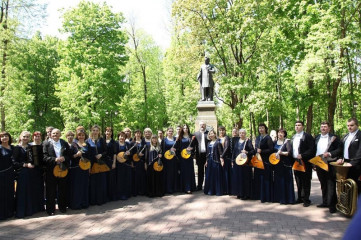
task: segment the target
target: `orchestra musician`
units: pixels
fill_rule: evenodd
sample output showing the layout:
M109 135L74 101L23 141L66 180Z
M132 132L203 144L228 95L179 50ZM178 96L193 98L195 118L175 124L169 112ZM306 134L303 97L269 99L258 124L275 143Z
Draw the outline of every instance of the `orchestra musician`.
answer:
M224 161L223 171L223 175L224 181L223 179L224 184L223 191L224 189L224 194L231 194L231 147L230 138L226 135L226 131L225 127L219 125L218 130L218 136L219 140L222 145L223 151L221 154L221 157Z
M0 132L0 184L0 193L1 191L0 198L0 220L2 220L13 217L14 213L14 185L15 175L13 165L13 147L11 146L12 140L11 136L8 132L2 131L4 132Z
M152 135L151 139L151 143L149 147L147 147L145 157L146 155L146 162L148 166L147 169L147 192L149 197L160 197L164 196L164 180L163 173L164 169L160 171L156 171L154 168L154 164L163 164L162 161L162 154L161 145L159 144L158 137L157 135Z
M113 131L112 127L106 127L105 132L105 136L104 136L107 148L106 152L107 154L106 163L108 166L110 170L106 173L107 177L107 184L108 200L111 201L117 200L116 193L116 169L115 161L116 157L115 152L115 141L113 138Z
M70 151L71 163L69 171L69 187L70 185L69 194L69 207L74 210L79 209L84 209L89 207L89 169L85 170L81 169L79 165L81 158L89 159L88 155L87 157L89 146L86 141L88 137L84 129L80 129L76 131L75 141L70 145Z
M207 135L208 137L208 132L206 128L206 123L200 120L199 125L199 131L195 132L195 136L197 140L196 154L195 155L196 163L198 167L198 175L197 190L202 190L203 183L204 179L204 172L206 160L207 158L206 156L208 141Z
M135 130L134 133L134 137L132 142L131 143L132 151L130 152L130 156L132 159L134 167L133 170L133 182L132 186L133 196L141 195L145 195L146 193L146 169L145 171L146 166L145 159L145 150L147 145L144 139L140 130Z
M320 182L322 195L322 203L316 206L322 209L322 207L329 208L330 213L335 213L336 211L337 196L336 193L336 173L334 167L328 163L338 160L335 157L334 160L328 158L333 152L339 148L340 143L340 139L336 136L330 132L330 124L326 121L322 121L320 127L321 134L317 135L315 139L316 156L323 155L327 162L328 167L328 171L323 169L318 166L315 166L318 178Z
M294 182L292 168L293 163L292 152L292 146L290 142L287 138L287 130L281 128L276 131L277 138L274 142L274 151L277 155L277 157L280 161L274 167L274 197L273 201L282 204L294 204L295 202Z
M47 197L46 206L46 210L49 215L54 215L55 211L55 200L57 197L58 208L60 212L65 213L67 204L67 176L62 178L54 176L53 171L55 166L61 164L65 164L68 168L70 161L70 149L68 143L61 139L60 140L61 133L59 129L54 128L51 133L51 138L43 142L44 161L46 165L46 199Z
M231 167L232 172L231 176L231 180L232 186L231 184L232 195L235 195L242 200L246 200L251 198L252 177L252 167L248 164L250 160L255 153L254 147L253 147L251 139L246 138L246 129L239 129L239 137L232 138L232 144L233 142L231 160L232 158ZM246 155L243 157L247 157L247 162L242 165L236 165L236 158L242 153Z
M89 185L90 185L89 190L89 196L90 194L89 201L90 205L102 205L108 201L107 186L107 171L109 171L108 165L106 164L108 155L107 154L107 145L105 141L101 136L101 129L98 125L94 125L91 129L90 137L85 141L88 145L88 151L89 161L90 159L92 164Z
M130 148L130 143L126 141L126 136L125 132L119 132L117 136L118 141L116 141L115 146L115 156L122 152L124 153L122 162L114 160L113 165L115 164L116 176L116 200L126 200L131 197L132 193L132 180L133 162L130 158L130 151L127 156L126 153Z
M207 147L207 161L205 165L206 171L204 191L204 194L209 195L215 195L220 196L224 194L224 179L223 175L224 159L220 156L223 152L223 148L221 143L219 139L217 138L216 131L212 129L208 133L208 137L209 141Z
M309 200L310 195L312 174L312 164L308 161L315 156L315 143L313 137L309 134L303 131L304 129L304 125L303 121L295 121L295 128L296 134L292 137L291 142L293 151L292 156L294 160L303 164L305 168L305 172L296 170L294 171L298 192L297 191L298 197L295 203L303 203L303 207L309 207L311 203L310 198Z
M338 159L336 163L341 164L346 163L352 166L348 173L348 177L352 179L357 183L358 193L361 194L361 183L359 179L361 172L361 132L359 129L359 121L355 118L350 118L347 122L347 128L349 132L343 138L339 148L335 151L330 153L331 157L336 156L343 156L343 159Z
M166 136L163 140L161 144L161 145L163 156L162 162L164 167L163 170L164 183L165 193L171 194L177 192L179 189L179 178L177 158L176 154L177 148L176 138L172 135L174 131L172 127L169 127L166 132ZM171 159L166 159L165 154L168 150L173 154Z
M195 152L196 140L193 140L193 135L190 134L188 125L184 124L180 131L179 136L179 141L180 145L178 153L178 157L180 161L180 171L181 187L181 191L189 194L196 190L195 176L194 167L193 157ZM182 152L186 152L190 154L185 156Z
M273 170L273 166L270 166L269 161L269 157L273 150L273 142L271 138L268 134L268 127L264 123L260 123L258 126L259 137L258 135L255 141L255 149L256 153L260 154L264 165L264 169L254 167L254 183L253 188L254 192L253 199L259 199L263 202L273 202L273 181L272 176Z

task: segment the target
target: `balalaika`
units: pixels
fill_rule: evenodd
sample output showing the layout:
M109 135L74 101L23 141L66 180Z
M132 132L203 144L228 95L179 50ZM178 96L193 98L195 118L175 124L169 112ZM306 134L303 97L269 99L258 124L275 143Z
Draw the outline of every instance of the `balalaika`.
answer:
M346 179L349 170L352 164L347 164L339 165L335 162L330 163L336 170L336 183L337 199L338 201L336 205L336 209L345 215L349 217L353 216L356 211L357 203L357 195L358 191L356 182L352 179Z

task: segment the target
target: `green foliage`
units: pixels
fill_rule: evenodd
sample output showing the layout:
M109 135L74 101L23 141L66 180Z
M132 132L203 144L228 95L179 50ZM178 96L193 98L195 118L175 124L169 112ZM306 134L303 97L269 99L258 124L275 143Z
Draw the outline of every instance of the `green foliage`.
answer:
M59 49L60 61L59 66L56 70L59 80L56 95L60 100L60 105L57 109L63 118L66 129L73 129L78 125L89 126L95 123L103 122L107 112L116 112L116 103L119 103L124 92L124 86L123 77L120 72L121 66L125 65L127 58L125 50L125 45L127 41L127 37L122 28L124 19L121 13L113 13L109 7L105 4L98 4L82 1L78 6L64 13L63 32L69 34L69 37L60 45Z

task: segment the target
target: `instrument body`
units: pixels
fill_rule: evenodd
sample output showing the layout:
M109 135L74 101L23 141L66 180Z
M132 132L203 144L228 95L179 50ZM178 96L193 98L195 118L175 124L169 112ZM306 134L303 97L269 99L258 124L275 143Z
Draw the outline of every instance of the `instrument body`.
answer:
M91 168L90 173L93 174L99 173L106 172L110 171L110 169L106 163L104 161L106 160L107 156L105 153L106 153L106 145L104 141L105 140L101 138L94 141L94 143L92 139L88 139L87 141L89 145L89 149L93 147L95 150L93 158L93 163ZM96 158L95 156L99 155L97 154L102 154L101 158L97 159ZM98 144L99 144L101 148L101 153L98 148Z
M241 153L238 154L235 160L236 164L240 166L245 165L247 163L248 159L248 158L247 154L241 152ZM245 150L245 148L249 139L248 138L244 141L244 145L242 150Z
M315 157L309 160L309 162L317 166L326 171L329 171L327 160L327 159L324 158L323 155L318 155L320 156L315 156Z
M335 162L329 163L335 168L336 172L336 185L337 199L338 201L336 205L336 209L348 217L352 217L356 211L357 207L357 199L358 191L356 182L352 179L347 179L347 175L349 170L352 166L347 164L339 165Z
M301 159L297 160L296 160L293 165L292 168L293 170L297 171L306 172L306 169L304 161Z
M141 151L134 154L132 158L134 162L136 162L140 161L141 158L140 158L139 154L143 153L143 152L145 149L147 145L145 143L144 145L141 150Z
M181 157L184 159L189 159L191 157L192 153L192 151L191 150L187 150L187 148L188 148L190 148L192 144L194 139L195 139L195 136L192 136L191 140L188 146L186 149L185 147L181 152Z
M170 150L173 148L174 148L175 144L176 144L178 139L176 139L172 138L174 139L174 143L171 147L171 148L166 151L165 150L164 157L164 158L168 160L172 160L175 156L176 155L175 151ZM165 147L165 141L169 140L166 137L163 141L163 150Z
M264 166L261 155L258 153L257 153L252 157L251 161L251 165L256 168L263 169L264 169Z
M277 165L280 161L280 156L276 154L278 153L272 153L269 158L269 162L273 165Z

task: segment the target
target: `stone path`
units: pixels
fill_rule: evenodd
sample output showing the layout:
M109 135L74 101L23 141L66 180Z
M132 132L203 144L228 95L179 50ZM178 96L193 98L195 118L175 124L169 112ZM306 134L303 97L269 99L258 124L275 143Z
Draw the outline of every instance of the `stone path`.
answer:
M340 239L351 220L338 213L330 214L327 209L320 209L315 206L321 202L319 183L314 173L312 184L311 200L313 204L306 209L301 205L282 205L275 203L260 203L260 201L243 201L231 196L206 196L201 192L197 192L190 195L168 195L162 198L135 197L125 201L110 202L102 206L93 206L86 210L80 210L76 211L68 210L67 214L61 214L57 211L55 216L50 217L43 213L39 213L29 218L23 219L12 219L0 222L0 239L106 239L167 239L171 240L180 239L290 239Z

